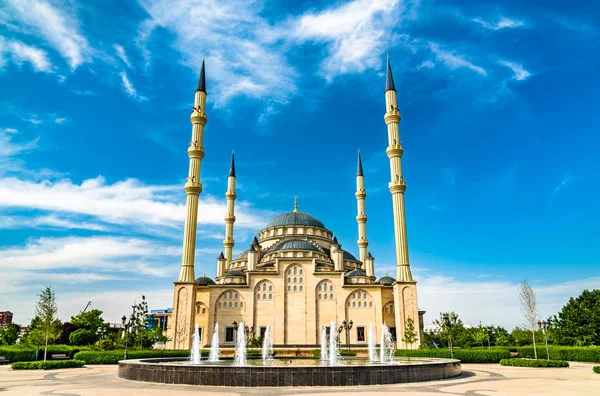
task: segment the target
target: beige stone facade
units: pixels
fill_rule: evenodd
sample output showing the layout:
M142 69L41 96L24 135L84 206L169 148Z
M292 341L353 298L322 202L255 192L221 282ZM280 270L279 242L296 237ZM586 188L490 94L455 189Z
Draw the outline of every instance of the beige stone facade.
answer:
M334 321L338 326L344 321L353 323L352 330L340 332L341 343L367 347L370 322L376 327L376 341L383 322L390 328L399 348L417 348L422 338L422 312L418 312L416 283L412 278L408 258L404 204L405 185L401 165L402 148L399 133L400 114L396 105L396 94L389 64L385 96L386 110L384 118L388 128L388 153L392 174L389 189L392 194L397 264L397 280L388 276L375 278L374 257L368 252L366 201L361 159L359 154L357 177L357 199L358 257L343 249L331 231L320 220L309 214L298 211L296 203L293 211L279 215L260 231L248 249L233 258L234 235L235 167L233 155L226 196L224 253L217 260L217 276L214 280L204 276L192 281L198 197L201 191L200 166L204 151L201 144L207 118L204 112L206 97L203 62L192 119L192 142L188 151L190 158L190 176L185 188L188 195L182 266L182 275L175 284L172 315L169 321L168 334L171 339L169 346L178 349L190 348L193 329L197 324L201 335L201 345L210 345L215 325L219 324L221 346L234 346L235 335L234 322L241 322L253 329L257 337L270 325L273 347L315 347L320 344L322 329ZM408 318L413 318L417 341L408 345L402 340ZM190 188L191 182L200 188Z

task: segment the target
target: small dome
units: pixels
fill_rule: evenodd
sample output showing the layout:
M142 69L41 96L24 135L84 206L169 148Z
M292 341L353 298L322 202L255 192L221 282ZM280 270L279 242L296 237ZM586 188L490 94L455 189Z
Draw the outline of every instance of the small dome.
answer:
M266 228L282 226L294 225L295 226L299 225L316 227L326 229L326 228L322 222L313 216L307 213L299 212L286 212L276 217L268 224Z
M239 253L235 260L246 259L247 259L248 255L248 251L244 251L240 253Z
M356 269L349 272L344 276L349 277L367 277L367 276L363 271Z
M396 280L392 277L386 275L380 278L375 282L376 284L387 285L392 285Z
M225 275L225 277L244 277L245 279L245 275L242 271L238 270L229 270Z
M272 251L287 250L306 250L320 252L318 248L309 242L302 240L285 240L276 246Z
M202 286L215 285L216 283L211 278L206 276L204 276L197 278L195 281L197 285Z
M352 254L344 250L343 253L343 259L345 260L349 260L358 261Z

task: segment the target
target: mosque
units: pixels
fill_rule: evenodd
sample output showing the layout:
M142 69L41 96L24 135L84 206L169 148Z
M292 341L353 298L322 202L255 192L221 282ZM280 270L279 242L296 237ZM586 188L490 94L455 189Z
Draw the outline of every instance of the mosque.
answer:
M406 186L402 172L401 160L403 153L399 132L400 115L391 67L388 58L386 76L384 121L387 126L387 153L390 163L391 180L388 186L391 194L395 237L396 269L395 278L389 276L375 277L374 258L369 251L367 240L364 177L360 154L358 158L356 181L358 240L358 257L344 249L332 232L316 217L298 210L296 201L293 210L273 218L245 250L233 258L236 188L235 162L232 154L226 194L225 233L222 252L216 261L217 267L215 280L205 276L196 278L194 268L198 204L202 188L200 181L201 162L204 156L203 139L207 117L205 113L207 96L204 59L203 61L191 116L192 138L187 151L190 163L185 189L187 198L181 269L178 279L174 283L173 309L168 322L169 348L189 350L194 329L198 325L201 345L210 345L215 327L219 323L219 339L223 347L235 346L237 323L243 322L257 338L263 336L268 324L271 330L271 342L275 348L314 348L320 344L323 329L329 334L332 319L337 325L352 323L352 328L340 332L340 342L355 347L366 347L369 340L369 323L373 323L378 334L383 323L387 325L398 348L418 348L423 338L423 311L418 311L416 283L412 276L409 263L404 201ZM406 330L414 326L412 342L405 342Z

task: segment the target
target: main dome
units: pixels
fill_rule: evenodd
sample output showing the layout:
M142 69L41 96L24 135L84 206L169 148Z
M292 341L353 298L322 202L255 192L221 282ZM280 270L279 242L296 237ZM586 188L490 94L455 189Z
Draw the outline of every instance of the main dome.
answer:
M281 226L287 226L291 225L296 226L309 226L321 228L326 229L325 225L319 220L313 216L307 213L301 212L295 212L287 212L277 216L268 224L266 228L276 227Z

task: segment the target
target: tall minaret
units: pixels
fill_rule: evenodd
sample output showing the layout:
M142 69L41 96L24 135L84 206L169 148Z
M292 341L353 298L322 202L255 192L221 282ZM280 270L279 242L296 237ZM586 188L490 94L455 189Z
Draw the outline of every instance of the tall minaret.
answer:
M225 233L225 238L223 242L226 262L229 263L232 259L232 251L234 244L234 238L233 229L235 220L234 209L234 204L236 197L235 186L236 188L236 180L235 169L234 154L232 150L230 170L228 178L228 185L226 193L227 207L227 211L224 219L226 224Z
M184 230L182 261L178 282L195 282L194 267L198 206L198 199L202 189L202 185L200 181L201 163L204 156L203 142L204 132L204 127L207 122L207 118L205 113L206 101L205 64L203 57L201 70L198 85L195 93L194 104L190 118L192 125L192 138L188 150L188 156L190 160L188 176L185 186L186 196L186 214Z
M399 282L412 282L413 280L409 264L407 234L404 200L404 194L406 187L402 172L401 160L403 153L403 148L401 144L399 130L399 124L401 117L397 104L396 92L390 63L388 58L387 62L386 85L385 95L386 105L386 112L384 116L384 120L387 125L388 133L388 146L386 152L390 160L391 180L389 184L389 189L392 195L396 252L396 280Z
M364 177L361 158L359 149L358 153L358 157L356 181L356 187L357 189L355 194L357 201L357 215L356 220L358 224L358 239L357 243L359 248L359 258L362 263L366 265L366 268L366 272L368 276L374 276L373 269L368 267L366 264L368 241L366 233L366 225L367 219L365 205L366 191L364 187Z

